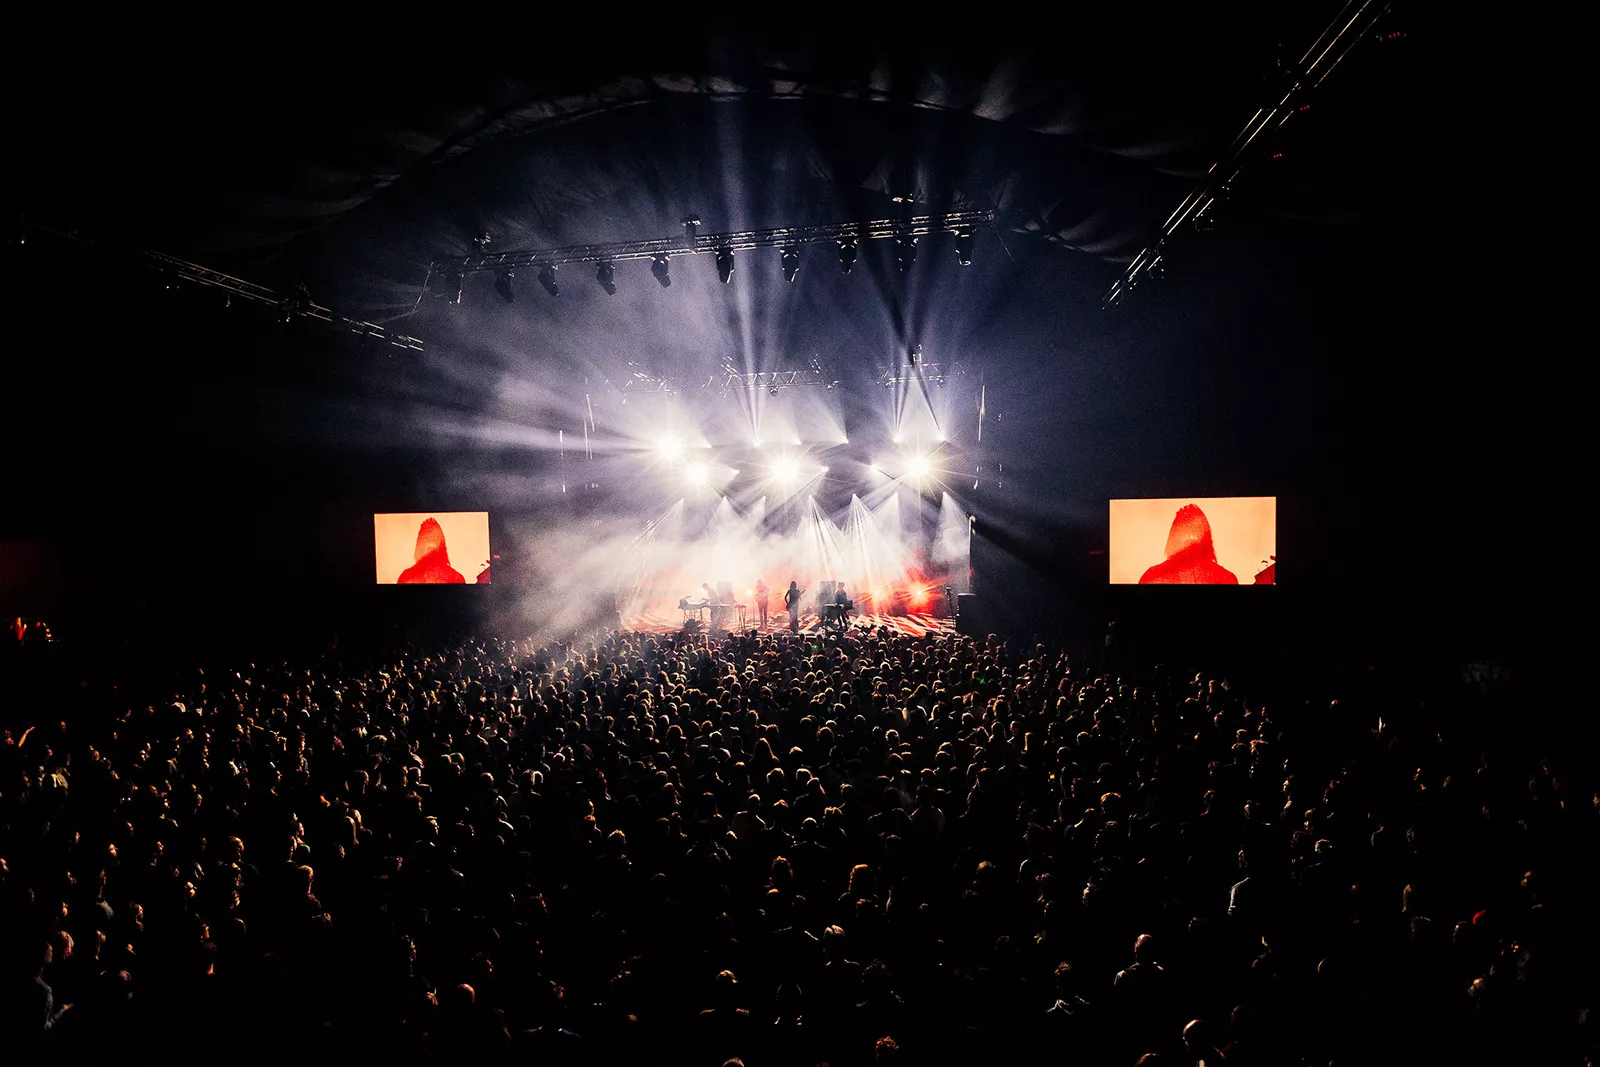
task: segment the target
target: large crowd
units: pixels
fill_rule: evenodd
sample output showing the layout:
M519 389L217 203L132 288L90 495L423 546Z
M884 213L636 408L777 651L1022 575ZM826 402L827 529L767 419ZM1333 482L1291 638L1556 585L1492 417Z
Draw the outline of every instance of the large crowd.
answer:
M1585 755L1495 749L1475 720L1372 701L1303 700L1271 707L1214 677L1079 660L1047 647L856 629L841 637L786 633L721 638L625 635L547 646L489 640L362 661L331 657L203 674L157 702L6 733L0 762L0 1061L173 1059L414 1061L806 1067L882 1064L1299 1065L1402 1063L1586 1064L1600 1039L1585 1008L1593 988L1572 930L1586 909L1600 814L1570 776Z

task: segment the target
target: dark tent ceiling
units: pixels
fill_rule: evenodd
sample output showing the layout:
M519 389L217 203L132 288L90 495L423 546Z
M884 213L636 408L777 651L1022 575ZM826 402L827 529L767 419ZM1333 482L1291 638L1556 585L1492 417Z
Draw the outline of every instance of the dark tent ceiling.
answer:
M1037 234L1100 258L1126 259L1267 94L1274 67L1315 35L1338 5L1244 5L1200 12L1050 15L969 25L898 16L875 26L819 19L802 29L621 13L613 33L531 33L514 61L350 47L311 62L270 49L196 48L180 35L141 53L74 54L16 116L12 143L25 161L23 203L35 218L241 270L291 262L298 272L336 261L340 272L404 287L420 259L465 250L472 235L486 228L502 246L670 235L687 203L713 228L829 221L888 214L897 195L936 209L952 205L995 206L1003 230ZM711 206L730 175L742 182L743 202Z

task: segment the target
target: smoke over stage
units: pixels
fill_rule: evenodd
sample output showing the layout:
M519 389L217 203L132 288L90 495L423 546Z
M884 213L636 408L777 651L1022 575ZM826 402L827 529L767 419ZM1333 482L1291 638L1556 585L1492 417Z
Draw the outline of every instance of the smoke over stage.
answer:
M903 509L900 494L890 494L873 507L854 496L842 516L830 517L810 498L789 501L769 515L765 497L743 510L725 496L706 506L682 499L653 521L622 552L614 589L623 629L651 631L676 630L692 619L719 630L790 627L790 603L796 605L796 624L803 629L822 626L842 600L849 603L849 625L881 625L916 634L953 629L954 595L968 588L968 521L957 506Z

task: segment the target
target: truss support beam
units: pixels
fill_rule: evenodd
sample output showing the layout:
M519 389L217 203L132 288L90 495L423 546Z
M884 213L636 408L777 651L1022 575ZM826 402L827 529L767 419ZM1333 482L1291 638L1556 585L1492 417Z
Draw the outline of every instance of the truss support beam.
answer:
M1372 30L1391 8L1385 0L1349 0L1278 84L1276 101L1257 109L1230 144L1225 155L1210 167L1201 181L1161 224L1156 240L1135 256L1120 279L1113 284L1102 301L1105 307L1115 306L1145 278L1160 277L1173 238L1185 224L1201 230L1210 228L1213 209L1228 193L1242 169L1262 153L1277 131L1306 105L1306 99Z
M116 248L96 242L80 235L31 224L30 229L95 249L101 252L142 263L180 282L211 289L254 302L277 307L285 321L306 318L330 324L369 339L413 351L423 351L423 342L419 339L390 330L379 324L350 318L312 301L302 285L286 295L249 281L154 250Z
M993 226L996 214L991 210L957 212L864 222L702 234L671 238L569 246L561 248L476 254L437 260L431 264L430 276L452 279L469 273L496 272L538 266L639 260L774 247L783 248L805 245L918 237L933 234L969 234L979 228Z

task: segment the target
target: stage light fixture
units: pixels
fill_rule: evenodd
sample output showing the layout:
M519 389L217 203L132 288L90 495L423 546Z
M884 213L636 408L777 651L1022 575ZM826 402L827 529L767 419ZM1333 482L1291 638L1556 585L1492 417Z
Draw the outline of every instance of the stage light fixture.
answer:
M701 487L709 484L710 474L709 468L705 464L693 463L687 466L685 470L685 479L690 486Z
M850 273L856 261L858 252L858 245L855 238L843 238L838 241L839 248L838 255L841 272L845 274Z
M670 460L678 458L683 452L682 442L676 438L669 437L661 440L656 448L663 458Z
M897 239L896 258L897 264L901 273L908 273L915 261L917 238L913 235L906 235Z
M916 456L909 461L906 467L906 472L908 477L915 480L921 480L927 477L931 472L932 468L930 460L925 456Z
M777 386L774 385L769 388L769 396L774 397L778 395L779 390Z
M893 443L897 444L901 444L903 440L903 436L900 432L896 432L892 438Z
M670 256L664 254L653 257L651 271L658 282L663 288L670 287L671 283L669 271Z
M786 282L793 283L800 268L800 256L798 247L790 246L781 250L781 265L784 277Z
M538 272L537 279L541 286L553 297L558 295L559 289L555 279L555 266L545 264Z
M514 280L514 272L508 269L499 273L494 283L495 290L507 304L514 302L515 293L513 284Z
M798 479L799 471L798 465L793 459L784 458L777 461L773 467L774 476L781 485L791 485Z
M616 295L617 289L614 280L614 266L610 262L604 261L597 266L596 278L597 282L608 295Z
M959 266L970 266L972 262L973 249L975 242L975 233L971 231L959 231L956 236L956 254Z
M720 281L724 284L729 284L734 268L734 254L732 249L724 248L717 251L715 257L717 270Z

